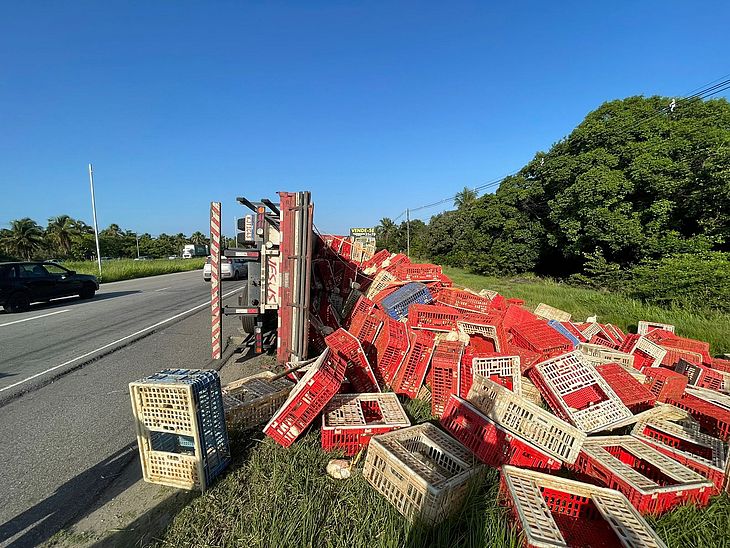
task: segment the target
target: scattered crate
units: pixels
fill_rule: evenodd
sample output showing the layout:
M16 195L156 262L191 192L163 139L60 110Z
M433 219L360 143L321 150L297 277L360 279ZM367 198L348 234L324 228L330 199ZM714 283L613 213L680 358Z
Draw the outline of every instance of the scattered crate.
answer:
M730 411L730 395L713 390L704 388L687 386L686 393L693 395Z
M573 332L566 327L561 322L557 320L552 319L547 322L550 327L554 329L561 334L566 338L571 341L573 348L582 341Z
M524 545L530 548L607 546L622 546L626 548L667 548L663 542L623 494L618 491L511 466L503 466L500 493L512 511L516 522L524 535Z
M521 324L525 322L539 321L538 317L528 310L516 304L507 304L502 319L502 323L505 330L509 330L512 326Z
M390 258L391 254L388 250L382 249L376 253L371 257L362 263L362 269L366 271L369 274L374 273L376 269L380 267L386 260Z
M656 400L656 398L652 392L641 383L634 378L630 373L619 364L611 362L611 363L596 365L595 369L610 386L626 407L630 409L633 414L652 407Z
M391 387L397 394L405 395L412 399L416 397L426 375L433 351L435 337L433 333L425 330L415 331L411 340L410 349L394 378Z
M687 377L689 385L717 391L724 389L725 379L722 373L703 365L689 362L681 358L675 367L675 371Z
M576 348L583 356L583 360L595 365L610 362L614 362L619 364L628 369L634 367L634 356L630 354L616 350L613 350L601 345L586 343L579 343Z
M457 327L459 331L468 335L477 335L486 339L492 342L494 346L494 350L498 352L505 347L506 337L503 330L500 325L499 319L493 314L469 313L464 313L457 321Z
M588 342L588 339L585 338L580 330L576 326L573 322L560 322L561 325L574 337L578 340L577 344L580 343Z
M415 304L427 304L432 302L432 296L424 284L417 282L409 282L386 297L382 300L381 305L387 314L393 319L400 320L407 317L410 305Z
M217 371L180 369L167 369L129 384L144 481L151 483L165 485L189 490L198 489L205 491L231 460L220 381Z
M493 354L485 356L474 356L471 363L472 375L477 374L489 379L507 388L518 395L522 395L522 377L520 367L520 358L516 355Z
M709 353L710 348L709 343L688 338L677 336L673 334L666 335L667 332L656 330L648 336L658 334L656 342L662 347L679 349L699 353L702 357L703 363L711 363L712 359Z
M573 352L544 361L534 366L528 373L529 377L538 388L546 402L557 415L572 423L585 432L592 433L607 429L614 423L633 416L631 411L627 408L608 384L597 372L593 366L583 360L580 352Z
M571 314L559 309L543 303L539 303L534 312L534 315L545 320L554 320L560 322L569 322L571 319Z
M656 400L660 402L666 402L673 400L681 399L682 396L688 383L687 377L675 371L660 367L652 367L644 369L650 391L656 396Z
M356 295L360 292L352 292L348 298L343 309L343 318L344 316L343 327L349 330L353 321L362 316L367 316L375 312L376 306L375 302L361 294L349 308L348 311L348 303L351 299L352 295Z
M563 462L570 464L577 459L581 446L586 438L585 433L524 398L514 393L505 387L479 375L475 375L473 384L469 392L467 400L486 416L502 428L530 443L545 453Z
M412 304L408 310L408 318L409 326L413 329L424 329L434 331L442 331L446 332L456 330L457 326L457 321L462 315L460 312L453 308L446 306L438 306L423 304Z
M459 510L467 495L470 483L481 475L483 468L468 449L432 424L426 423L373 437L370 442L362 476L401 513L412 522L418 521L430 525L438 524L451 514Z
M534 404L538 406L543 406L543 400L539 390L532 382L528 377L521 377L521 388L522 396L529 401Z
M437 341L432 357L431 366L431 394L431 416L440 417L444 411L450 394L458 394L461 382L461 359L466 344L459 341Z
M352 456L356 454L369 443L371 437L411 425L409 420L395 393L367 393L365 394L343 394L334 396L324 409L322 422L321 439L323 449L327 451L342 450L345 455Z
M714 369L727 373L730 373L730 359L712 358L710 362L710 366Z
M399 265L405 263L407 264L410 263L410 259L406 255L401 253L397 253L392 255L386 260L381 265L383 269L393 274L394 274Z
M640 335L628 334L617 350L634 355L634 367L642 372L644 368L651 367L657 367L661 365L662 360L666 354L666 350L645 336Z
M346 330L341 328L336 331L325 338L325 342L332 352L333 357L346 364L345 374L356 392L380 392L378 382L370 364L359 340Z
M512 354L520 356L520 366L522 375L525 375L528 370L535 365L543 360L542 355L527 349L507 343L504 353L512 355Z
M654 330L659 329L667 331L671 333L675 333L675 326L670 324L666 324L657 322L642 321L638 321L637 332L641 335L645 335Z
M523 347L540 354L546 359L555 356L568 352L573 348L572 341L549 326L543 321L538 320L521 323L510 327L508 332L512 334L512 344Z
M394 320L383 313L382 318L384 324L375 340L376 357L375 368L380 376L385 380L386 384L392 383L406 356L410 348L410 342L406 325L401 322Z
M657 514L689 501L704 505L709 501L714 485L707 479L632 436L602 436L588 438L583 445L579 456L573 467L576 471L589 477L604 486L611 486L623 493L639 512Z
M367 291L366 295L368 299L373 300L376 295L398 281L397 277L393 274L385 270L380 270L375 276Z
M286 401L264 428L264 433L272 438L282 446L288 447L301 435L320 413L333 396L337 393L344 378L347 363L336 356L332 349L328 348L321 354L317 360L294 387ZM330 339L327 344L332 344Z
M276 375L270 371L265 371L230 383L222 388L222 395L226 421L228 428L249 429L269 421L274 414L286 400L294 385L291 381L285 378L270 380Z
M457 439L472 451L483 463L496 468L506 464L530 468L556 470L562 466L561 461L550 456L528 442L512 434L487 417L465 400L451 394L440 421L443 427Z
M383 320L380 314L375 312L367 314L357 314L352 321L349 331L360 343L370 364L375 363L377 357L374 342L383 326ZM379 371L373 368L377 379ZM378 383L383 382L383 378L378 378Z
M482 296L463 290L452 288L442 289L438 294L436 300L439 304L466 311L487 313L492 310L492 301L489 297Z
M402 262L396 266L394 274L400 279L406 281L435 281L439 280L442 273L441 267L433 264L419 264Z
M678 462L712 481L718 492L722 489L725 478L725 467L728 457L726 449L727 445L719 439L701 433L690 427L665 420L642 421L633 428L631 435L649 445Z

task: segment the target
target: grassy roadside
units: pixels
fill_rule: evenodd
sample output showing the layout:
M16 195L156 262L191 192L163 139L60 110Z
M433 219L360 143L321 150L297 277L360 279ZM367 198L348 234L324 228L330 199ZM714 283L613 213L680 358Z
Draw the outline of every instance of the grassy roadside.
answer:
M125 259L102 262L102 275L100 282L108 282L153 276L164 274L202 269L207 259L203 258L167 260L169 259L158 259L143 261L137 261L129 259ZM63 263L64 267L75 271L81 274L87 274L98 275L98 264L93 261L76 261Z
M368 485L357 470L351 480L339 481L329 478L324 472L327 461L334 456L320 450L318 421L311 431L287 450L257 432L232 433L233 466L210 490L187 505L173 521L157 546L166 547L213 546L287 547L291 546L336 547L517 547L521 539L510 530L511 519L497 500L497 471L489 470L481 485L477 486L462 511L434 529L412 526L387 502ZM574 288L537 279L501 279L476 276L454 269L444 269L456 284L478 289L485 288L496 289L508 297L524 298L529 306L542 302L570 311L579 319L596 313L602 321L614 323L625 328L642 318L677 324L678 333L711 341L713 353L730 349L730 316L683 310L668 310L646 305L619 295ZM730 496L723 494L712 499L710 506L701 510L687 505L657 518L649 516L648 521L670 548L712 548L730 545ZM404 402L414 424L429 420L430 407L417 400Z

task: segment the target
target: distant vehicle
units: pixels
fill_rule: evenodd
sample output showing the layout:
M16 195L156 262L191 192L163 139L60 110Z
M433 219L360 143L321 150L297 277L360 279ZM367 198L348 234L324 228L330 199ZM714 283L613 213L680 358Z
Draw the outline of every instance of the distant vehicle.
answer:
M28 309L32 302L47 302L54 298L77 295L84 299L92 299L99 288L97 278L92 275L77 274L74 270L69 270L53 262L8 262L0 264L0 303L7 312L20 312Z
M152 260L153 258L149 256L141 256L134 259L136 261L143 261Z
M248 270L247 263L244 259L221 257L221 279L231 279L235 280L248 278ZM205 281L210 281L211 277L211 259L208 257L204 266L203 276Z
M189 259L195 257L203 257L208 255L208 246L204 245L187 244L183 246L182 255L182 259Z
M178 255L170 255L169 257L168 255L168 260L174 260L179 259Z

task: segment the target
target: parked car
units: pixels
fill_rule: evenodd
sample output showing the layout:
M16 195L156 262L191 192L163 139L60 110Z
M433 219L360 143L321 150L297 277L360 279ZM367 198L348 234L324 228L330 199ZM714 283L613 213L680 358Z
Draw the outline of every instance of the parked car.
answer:
M244 259L236 258L231 258L221 257L221 279L231 279L235 280L247 278L248 272L247 263ZM204 266L203 276L205 281L210 281L211 277L211 258L208 257Z
M99 288L97 278L92 275L78 274L57 264L49 262L8 262L0 264L0 303L7 312L19 312L28 309L32 302L46 302L54 298L77 295L84 299L92 299Z

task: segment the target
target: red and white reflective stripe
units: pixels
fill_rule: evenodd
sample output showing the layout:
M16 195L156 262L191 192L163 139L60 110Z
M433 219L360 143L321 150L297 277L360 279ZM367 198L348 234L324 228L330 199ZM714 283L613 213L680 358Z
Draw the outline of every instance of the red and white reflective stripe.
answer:
M217 202L211 202L210 219L211 289L211 323L212 359L221 359L222 353L222 346L221 342L222 336L221 291L220 278L221 280L221 203Z

